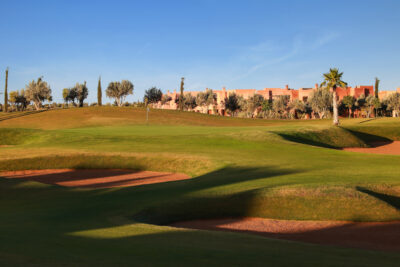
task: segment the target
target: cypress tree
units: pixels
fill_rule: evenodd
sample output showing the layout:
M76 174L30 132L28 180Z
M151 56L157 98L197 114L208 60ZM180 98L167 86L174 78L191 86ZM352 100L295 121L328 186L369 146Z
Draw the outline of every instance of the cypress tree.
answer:
M98 93L97 91L98 99L98 106L102 106L102 94L101 81L101 77L99 77L98 84L98 89L97 87Z
M379 85L380 81L376 76L375 81L375 97L378 98L379 98Z
M4 100L4 112L7 112L8 108L8 68L7 68L5 73L6 75L5 79L5 83Z
M179 103L179 108L182 112L183 111L183 107L184 107L183 103L183 99L184 83L184 77L182 77L181 80L180 90Z

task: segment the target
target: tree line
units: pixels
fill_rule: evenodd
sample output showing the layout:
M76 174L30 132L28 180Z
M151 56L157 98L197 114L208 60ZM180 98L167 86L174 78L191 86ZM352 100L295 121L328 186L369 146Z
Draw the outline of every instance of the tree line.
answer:
M9 110L8 104L11 103L18 111L22 111L26 109L28 105L32 104L35 110L39 110L45 101L52 102L52 91L50 85L40 77L36 80L33 80L26 85L24 89L12 91L8 94L8 67L6 70L6 79L4 97L4 106L2 107L3 111L8 112ZM126 97L133 94L134 86L130 81L126 80L110 82L106 90L106 96L114 100L117 106L123 106ZM89 96L89 91L85 81L84 83L76 83L75 86L68 88L64 88L62 92L62 97L66 104L72 103L74 106L83 107L84 105L84 100ZM102 106L102 99L101 78L99 78L97 92L97 105Z
M291 100L289 96L282 95L272 99L266 99L262 96L257 94L247 99L232 93L223 101L224 108L232 116L268 118L275 119L297 119L309 117L320 118L328 118L332 116L334 125L339 125L339 114L347 113L350 118L364 110L368 118L373 114L377 116L387 116L389 111L393 117L400 117L400 93L395 92L381 102L378 96L379 78L375 79L375 93L367 96L362 95L356 99L352 96L346 96L338 103L336 89L338 87L347 87L347 83L342 80L343 73L333 67L329 72L323 74L323 81L317 89L313 91L308 101ZM39 110L42 106L44 101L52 101L52 91L49 84L41 77L28 83L24 89L13 91L8 94L8 67L6 71L5 96L3 110L7 112L9 102L19 110L25 110L32 102L34 109ZM180 110L192 110L199 106L207 114L210 107L214 109L217 103L217 96L210 88L194 96L189 93L184 94L184 79L182 77L179 96L175 101ZM109 82L106 91L106 96L114 100L115 106L122 106L127 96L133 94L134 86L129 80ZM89 91L85 83L77 83L72 87L63 89L62 94L63 99L67 104L71 103L74 106L82 107L89 94ZM172 100L170 96L164 95L160 89L155 86L145 91L144 103L160 103L164 104ZM97 92L97 105L102 106L102 95L101 80L99 76Z
M229 94L223 101L223 106L228 113L232 116L245 117L249 118L253 117L273 119L332 118L334 126L339 124L339 114L355 117L363 112L368 119L373 114L376 116L388 116L390 111L393 117L400 117L400 94L396 92L383 100L379 100L379 79L375 78L375 90L373 94L367 96L361 95L357 98L348 95L338 102L337 91L337 87L347 88L347 83L342 80L343 73L335 68L331 68L327 73L323 74L323 81L316 90L311 93L310 98L305 101L297 99L291 100L289 95L282 95L272 99L265 99L262 95L256 94L246 99L234 93ZM185 94L181 93L175 100L176 103L182 103L183 109L189 111L199 107L204 113L208 113L209 108L215 109L217 102L217 96L211 89L207 89L205 92L201 92L194 96L189 93ZM146 91L145 97L149 103L159 103L164 104L169 102L173 99L167 95L163 95L160 89L154 87ZM218 112L214 110L213 113Z

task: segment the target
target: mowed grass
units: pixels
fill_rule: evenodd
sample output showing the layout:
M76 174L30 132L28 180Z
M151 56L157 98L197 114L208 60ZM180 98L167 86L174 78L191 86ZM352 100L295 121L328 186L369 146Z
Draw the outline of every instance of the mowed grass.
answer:
M400 140L400 120L389 118L370 120L343 120L341 128L330 127L331 121L275 121L229 118L174 111L150 110L150 123L146 126L144 109L99 107L93 108L48 111L0 121L0 170L64 168L129 168L135 170L146 170L182 172L193 176L191 180L136 187L93 190L65 188L21 180L0 179L0 265L7 265L213 265L253 265L308 266L313 265L336 266L394 266L398 264L400 256L396 254L312 245L271 239L243 234L178 229L162 225L179 220L224 217L256 216L260 217L303 220L387 221L400 219L400 181L399 176L400 156L361 154L332 149L351 146L368 146L368 142L380 140Z

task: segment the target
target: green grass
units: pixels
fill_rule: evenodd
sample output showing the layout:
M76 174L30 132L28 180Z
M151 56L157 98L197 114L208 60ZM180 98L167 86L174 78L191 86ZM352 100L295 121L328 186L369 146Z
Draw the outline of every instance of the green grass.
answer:
M64 168L128 168L136 170L183 172L193 176L191 180L136 187L93 190L65 188L20 180L0 179L0 265L192 265L253 265L308 266L313 265L336 266L395 266L400 259L398 254L322 246L276 240L244 234L176 229L164 225L178 220L224 217L254 216L279 219L377 221L400 220L400 180L399 176L400 156L363 154L331 149L352 146L368 146L368 142L380 140L400 140L400 120L389 118L370 120L343 120L341 128L330 127L331 121L273 121L229 118L171 111L151 110L149 126L145 124L144 109L97 107L42 112L0 121L0 170Z

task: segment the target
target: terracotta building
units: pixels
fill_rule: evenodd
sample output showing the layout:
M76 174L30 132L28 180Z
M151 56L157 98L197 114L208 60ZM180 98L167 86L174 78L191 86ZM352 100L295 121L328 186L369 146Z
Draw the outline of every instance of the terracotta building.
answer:
M400 87L395 91L380 91L378 95L379 95L379 99L384 99L391 95L391 94L396 93L394 92L400 93Z
M285 95L289 97L290 101L297 99L306 102L310 97L313 91L319 87L316 83L314 87L306 88L292 89L287 85L283 88L264 88L263 90L251 89L227 89L224 87L220 90L212 90L216 97L215 103L205 107L195 107L192 111L204 113L226 115L225 108L225 100L229 95L233 93L246 99L250 98L256 94L263 96L264 99L273 100L278 97ZM337 95L339 101L348 95L358 98L362 95L366 96L374 94L374 86L360 86L343 88L339 87L337 89ZM165 109L178 109L178 105L177 102L179 98L179 94L175 90L171 93L168 89L166 96L170 97L170 101L163 103L161 101L153 105L154 108ZM383 91L379 93L379 96L382 100L395 91ZM184 95L189 94L195 97L201 92L199 91L185 91ZM396 89L400 92L400 88Z

